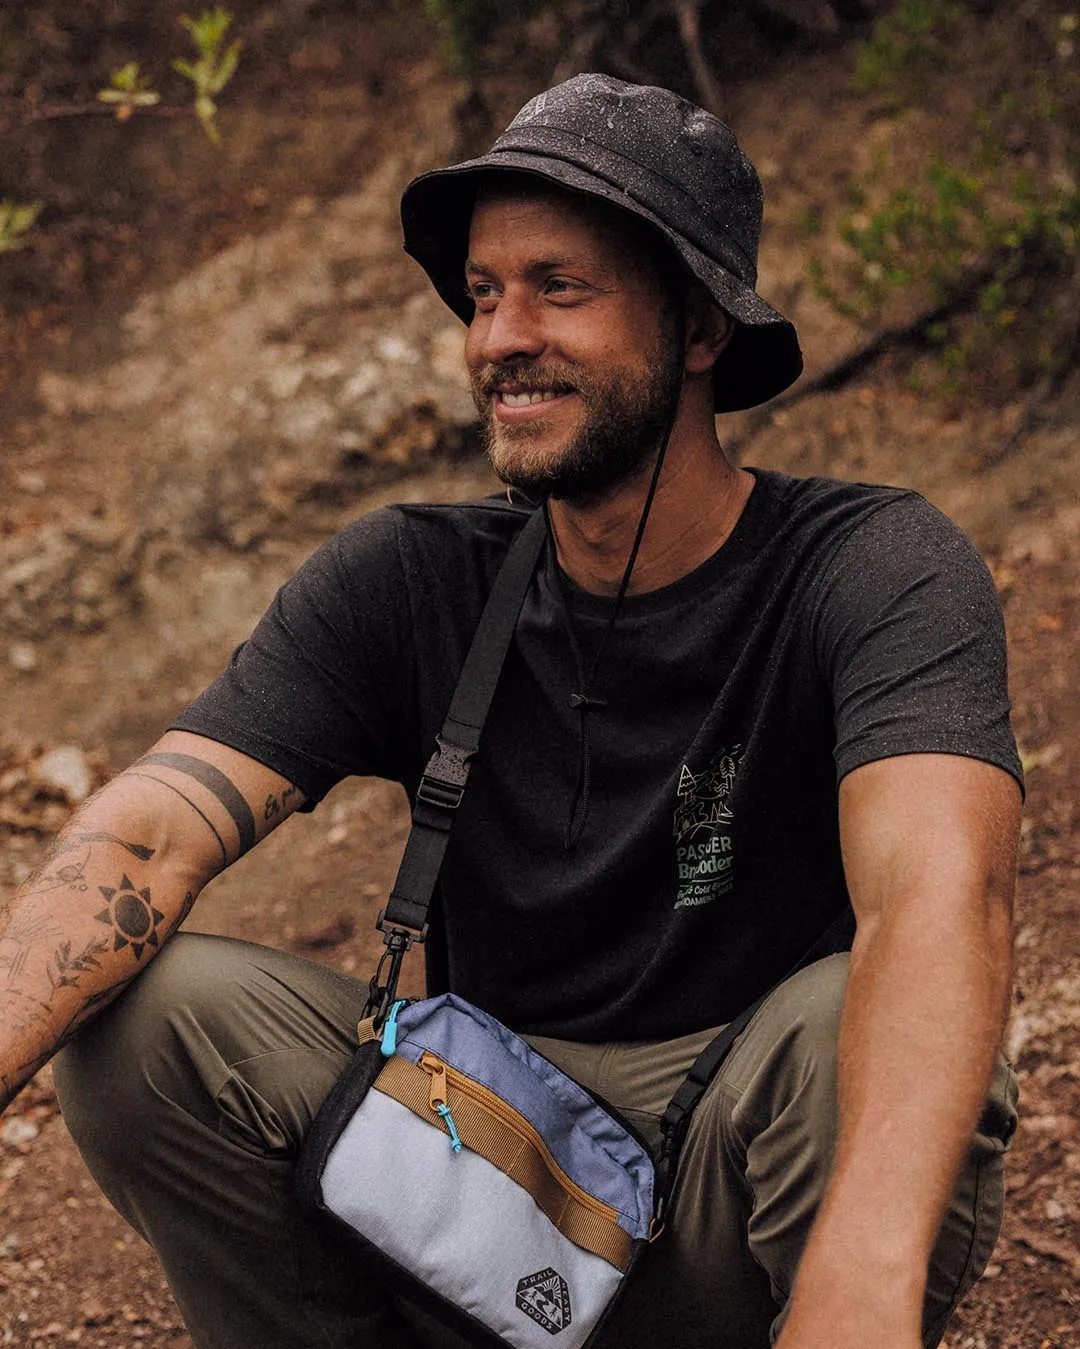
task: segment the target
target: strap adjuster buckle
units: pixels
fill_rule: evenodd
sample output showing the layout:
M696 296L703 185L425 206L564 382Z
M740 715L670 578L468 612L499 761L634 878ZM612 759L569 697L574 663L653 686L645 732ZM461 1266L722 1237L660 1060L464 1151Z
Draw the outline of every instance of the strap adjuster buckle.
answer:
M428 761L416 792L417 799L430 805L449 810L456 810L462 801L468 776L468 760L472 758L474 751L450 742L445 742L440 735L436 735L436 741L438 748Z
M375 926L376 930L383 934L383 943L392 955L400 951L403 956L414 944L421 945L426 941L430 925L425 922L418 933L395 923L386 923L386 908L381 908L378 914Z

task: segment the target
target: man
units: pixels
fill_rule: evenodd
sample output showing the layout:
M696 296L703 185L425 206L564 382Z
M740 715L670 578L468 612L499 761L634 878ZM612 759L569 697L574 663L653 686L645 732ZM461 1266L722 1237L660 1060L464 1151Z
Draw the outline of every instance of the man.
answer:
M938 1342L951 1309L988 1260L1001 1214L1001 1155L1014 1123L1014 1084L995 1054L1008 999L1011 895L1021 776L1008 725L1001 618L986 570L958 531L912 493L737 469L716 442L714 412L754 405L783 390L802 368L793 328L754 292L761 195L754 171L722 124L667 92L584 75L532 100L486 157L417 179L403 198L406 245L468 327L466 361L495 469L511 487L546 502L551 543L525 602L441 878L442 967L428 972L526 1036L655 1139L658 1114L713 1031L778 983L698 1108L683 1155L671 1219L612 1325L611 1343L797 1349L913 1349ZM341 533L301 568L223 676L153 749L85 808L10 911L3 939L3 1073L8 1096L82 1023L131 985L56 1061L66 1118L102 1188L156 1247L198 1346L406 1345L427 1334L294 1207L291 1164L317 1106L346 1062L366 989L359 982L274 951L217 938L182 936L157 955L207 881L295 808L312 805L347 772L377 773L416 789L494 574L530 509L518 500L379 511ZM853 947L786 976L851 903L858 926Z

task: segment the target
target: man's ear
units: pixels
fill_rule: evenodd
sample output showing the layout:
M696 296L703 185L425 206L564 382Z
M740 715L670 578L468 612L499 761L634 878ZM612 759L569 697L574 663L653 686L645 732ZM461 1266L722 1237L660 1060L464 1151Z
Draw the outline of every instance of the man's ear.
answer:
M734 330L734 321L728 313L716 304L700 284L694 284L687 298L686 327L686 373L691 374L703 374L711 369L729 342Z

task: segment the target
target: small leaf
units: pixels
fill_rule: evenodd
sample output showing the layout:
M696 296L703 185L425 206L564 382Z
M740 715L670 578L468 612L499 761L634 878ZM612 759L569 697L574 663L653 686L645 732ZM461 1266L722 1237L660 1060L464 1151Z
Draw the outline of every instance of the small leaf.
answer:
M35 223L43 205L41 202L19 203L4 199L0 204L0 254L19 250L26 245L23 237Z
M130 62L110 74L110 88L98 91L96 97L98 101L114 106L117 119L123 121L129 119L135 108L152 106L160 102L160 96L150 88L151 79L141 76L138 63Z
M236 41L228 48L212 81L211 88L211 93L219 93L232 78L238 66L240 49L242 45L240 41Z
M138 76L139 68L138 63L132 62L111 73L111 83L115 89L132 91L138 87L139 80Z

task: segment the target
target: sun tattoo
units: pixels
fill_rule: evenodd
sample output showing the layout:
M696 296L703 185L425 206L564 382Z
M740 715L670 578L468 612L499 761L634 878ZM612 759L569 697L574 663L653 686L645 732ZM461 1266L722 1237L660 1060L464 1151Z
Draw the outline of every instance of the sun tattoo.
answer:
M95 917L100 921L116 928L113 949L118 951L129 944L136 959L140 959L146 945L158 946L157 926L165 915L152 906L150 888L136 889L125 873L118 887L98 887L108 906Z

